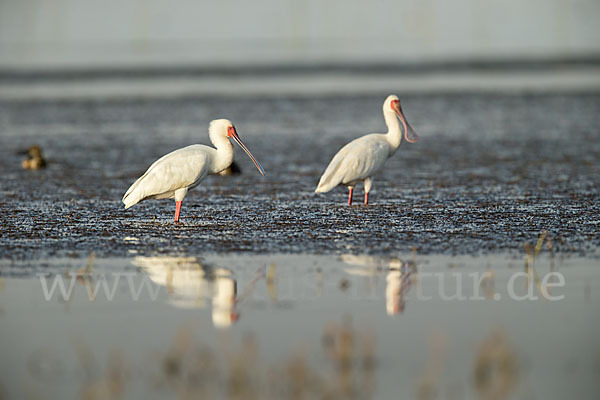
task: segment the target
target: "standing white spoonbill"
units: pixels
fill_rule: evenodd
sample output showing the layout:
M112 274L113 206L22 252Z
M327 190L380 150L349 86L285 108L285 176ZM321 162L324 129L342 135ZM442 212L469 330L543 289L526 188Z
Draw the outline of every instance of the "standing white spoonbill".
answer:
M175 222L179 221L181 206L183 200L189 190L195 187L209 174L216 174L227 168L232 164L234 152L230 138L236 141L252 160L262 175L264 175L264 170L240 139L234 126L231 121L224 119L219 119L211 122L209 126L209 139L216 148L203 145L191 145L174 151L162 157L153 163L144 174L132 184L125 194L122 200L126 209L146 199L155 199L174 198L176 202Z
M320 179L315 193L321 193L328 192L338 185L348 186L349 192L348 205L351 205L353 190L358 183L363 182L365 191L364 204L368 205L368 195L372 186L372 178L383 166L389 157L393 155L399 147L402 140L402 129L407 142L413 143L420 140L407 121L402 111L398 97L390 94L386 99L383 105L383 115L389 131L385 134L372 133L358 138L345 145L333 158ZM401 129L398 118L402 125Z

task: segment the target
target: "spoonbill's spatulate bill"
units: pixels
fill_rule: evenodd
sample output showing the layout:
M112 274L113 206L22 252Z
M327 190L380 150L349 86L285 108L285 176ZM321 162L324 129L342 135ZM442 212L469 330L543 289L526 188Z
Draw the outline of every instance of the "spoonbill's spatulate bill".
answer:
M135 181L127 191L122 199L126 209L146 199L155 199L174 198L176 203L175 222L179 220L182 201L189 190L195 187L209 174L216 174L227 168L232 164L234 152L232 144L229 139L236 141L253 161L260 173L264 176L264 170L240 139L234 126L229 120L219 119L211 122L209 128L209 138L215 148L203 145L193 145L176 150L162 157L151 165L141 178Z
M390 95L386 99L383 105L383 115L389 131L385 134L373 133L358 138L345 145L333 158L320 179L315 193L321 193L328 192L338 185L348 186L349 192L348 205L351 205L353 189L358 183L363 182L365 191L364 204L368 205L368 195L372 186L372 178L383 166L389 157L393 155L401 144L403 130L405 140L411 143L417 142L419 138L407 121L403 113L398 96Z

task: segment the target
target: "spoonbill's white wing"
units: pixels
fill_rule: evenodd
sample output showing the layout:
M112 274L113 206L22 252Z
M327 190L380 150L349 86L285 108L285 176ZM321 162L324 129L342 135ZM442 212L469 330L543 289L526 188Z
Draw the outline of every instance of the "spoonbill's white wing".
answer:
M124 196L122 200L126 209L147 198L153 198L160 199L173 197L176 190L184 188L190 188L195 186L208 175L211 155L215 150L207 146L201 145L193 145L176 150L164 156L152 164L148 169L143 176L133 183Z
M389 156L390 152L390 147L383 134L371 134L356 139L344 146L334 157L323 174L316 189L316 193L327 192L340 184L346 184L355 183L373 175L382 167Z

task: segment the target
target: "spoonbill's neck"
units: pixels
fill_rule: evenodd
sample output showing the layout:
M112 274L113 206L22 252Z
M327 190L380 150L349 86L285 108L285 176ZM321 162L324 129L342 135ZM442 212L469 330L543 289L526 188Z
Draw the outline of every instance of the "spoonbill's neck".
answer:
M224 170L230 166L233 160L234 152L233 145L230 141L226 136L218 136L216 137L211 137L211 141L216 149L214 153L212 166L211 173L218 173Z
M388 130L387 135L387 139L394 151L398 148L401 142L402 138L402 130L401 125L394 111L390 110L384 112L384 117Z

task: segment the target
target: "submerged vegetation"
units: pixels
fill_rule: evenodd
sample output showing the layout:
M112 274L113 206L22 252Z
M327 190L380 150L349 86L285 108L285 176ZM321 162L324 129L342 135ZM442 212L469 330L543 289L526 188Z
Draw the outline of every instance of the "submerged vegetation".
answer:
M252 333L243 334L239 343L223 337L217 346L209 346L194 337L195 333L189 325L181 326L165 351L153 351L140 366L127 359L125 351L114 349L107 354L105 363L98 361L90 347L79 337L73 338L71 344L78 362L79 398L87 400L126 398L152 393L161 397L184 399L212 399L216 398L241 399L370 399L377 397L377 371L381 366L377 358L375 334L370 330L356 328L349 317L344 317L341 323L331 322L323 328L320 347L314 342L310 348L298 347L273 360L268 360L261 356L259 341ZM447 348L445 335L439 332L431 335L424 369L411 388L398 388L398 394L412 391L416 399L460 398L470 393L483 400L499 400L511 398L520 380L519 363L516 350L510 345L502 331L493 331L477 345L471 369L473 377L465 376L448 387L443 375L451 366L445 362ZM36 351L30 357L34 366L36 362L46 363L44 352ZM35 380L39 380L39 374L50 372L34 369L29 371ZM42 389L43 385L37 384L30 388L32 394Z

